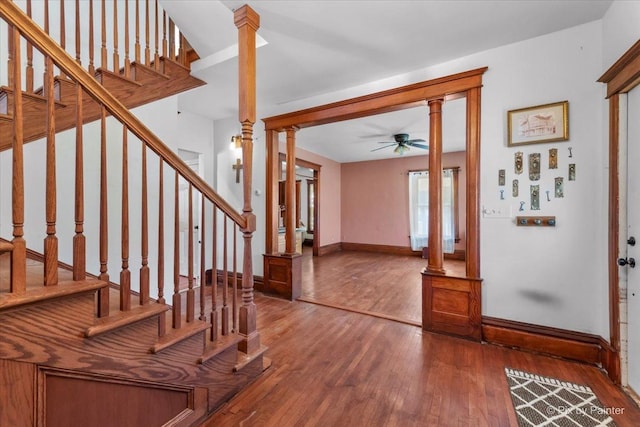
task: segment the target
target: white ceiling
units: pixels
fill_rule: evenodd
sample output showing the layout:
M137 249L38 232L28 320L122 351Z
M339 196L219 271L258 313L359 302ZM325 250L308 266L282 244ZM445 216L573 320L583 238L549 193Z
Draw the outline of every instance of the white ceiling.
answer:
M193 65L194 74L208 82L206 86L180 95L179 108L215 119L234 117L237 113L237 63L233 55L237 34L231 11L247 3L260 15L259 45L257 56L257 83L258 117L267 117L317 105L322 96L482 51L600 19L611 4L611 0L475 0L442 1L430 0L283 0L238 1L234 0L160 0L162 4L183 31L202 59ZM393 148L371 152L382 141L393 140L393 133L406 132L413 138L428 139L428 113L425 107L300 130L295 138L299 146L340 162L380 159L393 156ZM463 135L455 135L456 126L448 133L446 121L443 126L447 136L445 151L464 149ZM452 113L442 115L464 117L464 101L444 104ZM422 154L423 150L413 149L407 155ZM256 122L256 135L261 132L261 124Z

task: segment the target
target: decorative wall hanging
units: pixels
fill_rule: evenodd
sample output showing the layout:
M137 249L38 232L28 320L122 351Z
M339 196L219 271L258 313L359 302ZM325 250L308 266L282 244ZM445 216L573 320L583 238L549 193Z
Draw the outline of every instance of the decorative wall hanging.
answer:
M516 174L522 174L523 172L523 152L520 151L515 153L514 164L514 170Z
M524 201L520 201L519 211L524 211L524 207L526 203Z
M558 155L557 157L558 152L557 148L551 148L553 149L549 149L549 169L557 169L558 167Z
M572 152L572 147L568 147L569 155L568 157L571 158L573 157Z
M536 181L540 179L540 153L533 153L529 155L529 180Z
M573 163L569 164L568 180L571 181L575 181L575 163Z
M500 191L500 200L504 200L505 199L504 196L504 191L506 190L502 189Z
M531 209L532 210L538 210L540 209L539 198L539 185L531 185L530 187Z
M507 111L508 135L508 146L516 146L537 143L543 143L557 141L566 141L569 137L568 108L568 101L554 103Z
M545 191L546 195L547 201L551 201L550 196L550 191L548 190Z
M505 181L506 173L505 169L500 169L499 172L498 180L498 184L499 186L503 186L505 185Z
M518 179L514 179L512 182L512 196L514 197L518 197L519 193L519 183Z
M556 177L555 180L555 197L558 198L563 198L564 196L563 183L563 177Z
M516 216L516 224L519 226L556 226L556 216Z

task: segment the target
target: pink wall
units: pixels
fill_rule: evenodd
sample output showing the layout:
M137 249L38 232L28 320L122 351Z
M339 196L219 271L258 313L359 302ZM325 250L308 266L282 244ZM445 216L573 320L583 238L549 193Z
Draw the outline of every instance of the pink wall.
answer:
M399 157L385 160L345 163L341 165L342 184L341 189L342 213L341 218L342 242L409 247L408 170L428 169L428 156L424 156ZM465 249L465 234L466 211L464 203L466 195L465 189L466 173L465 152L456 152L443 154L443 167L460 167L459 183L460 221L460 243L456 245L456 249Z
M341 182L341 164L337 162L300 148L296 146L296 157L306 161L321 165L320 180L320 191L319 195L320 201L320 235L319 246L324 246L341 242L341 198L340 194ZM286 152L285 144L280 142L280 152Z

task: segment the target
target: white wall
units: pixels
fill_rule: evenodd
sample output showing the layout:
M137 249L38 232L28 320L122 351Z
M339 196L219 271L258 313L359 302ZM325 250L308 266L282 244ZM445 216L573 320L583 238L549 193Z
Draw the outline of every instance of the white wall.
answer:
M640 38L640 1L622 1L618 0L613 2L602 20L603 26L603 71L608 68Z

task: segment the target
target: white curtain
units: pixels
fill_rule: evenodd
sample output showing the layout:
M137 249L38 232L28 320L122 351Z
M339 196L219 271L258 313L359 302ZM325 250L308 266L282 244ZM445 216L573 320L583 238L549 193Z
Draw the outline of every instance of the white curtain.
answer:
M409 197L410 231L411 248L415 251L420 250L428 245L429 203L429 186L428 171L415 171L409 173ZM453 172L450 168L443 170L443 192L442 196L443 204L443 211L442 215L443 225L443 251L446 253L453 253L455 241L455 228L454 217L455 203L453 195Z

